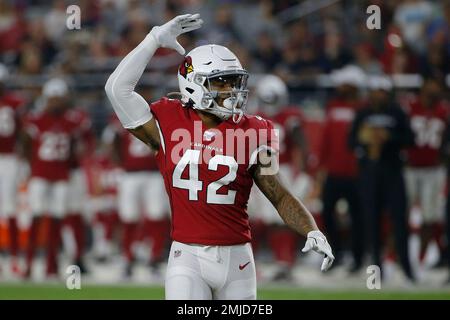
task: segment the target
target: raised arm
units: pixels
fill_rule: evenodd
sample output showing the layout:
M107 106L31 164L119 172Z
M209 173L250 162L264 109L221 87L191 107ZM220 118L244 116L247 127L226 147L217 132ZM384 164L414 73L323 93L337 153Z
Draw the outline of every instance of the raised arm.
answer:
M325 236L319 230L312 215L299 199L292 195L286 187L280 181L278 174L268 174L267 170L263 169L268 167L263 165L259 162L254 169L253 174L253 178L258 187L274 206L285 223L297 232L307 238L306 244L302 251L307 252L313 250L324 255L324 259L321 268L322 272L328 270L331 266L334 260L331 248L328 243ZM272 161L276 161L274 156ZM263 163L267 163L265 160Z
M137 84L151 58L159 47L171 48L176 50L182 55L186 52L181 46L176 39L180 34L194 30L199 28L203 23L198 14L193 15L187 14L178 16L161 26L154 27L142 42L123 59L108 79L105 88L106 93L122 125L138 138L151 147L158 149L160 141L156 123L152 116L149 106L143 97L134 91Z

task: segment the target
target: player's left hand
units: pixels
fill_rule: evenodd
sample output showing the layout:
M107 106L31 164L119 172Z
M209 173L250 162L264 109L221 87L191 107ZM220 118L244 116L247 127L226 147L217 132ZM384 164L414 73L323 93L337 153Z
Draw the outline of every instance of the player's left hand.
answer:
M327 271L331 266L334 260L335 259L330 246L326 238L321 231L316 230L314 231L310 231L307 236L307 240L303 249L301 251L305 253L313 250L321 254L324 254L324 259L321 266L321 271Z
M166 48L171 48L175 50L182 55L185 55L185 50L176 39L181 34L195 30L201 27L204 21L201 19L199 14L186 14L184 15L180 15L174 18L161 26L154 26L150 33L154 38L159 46Z

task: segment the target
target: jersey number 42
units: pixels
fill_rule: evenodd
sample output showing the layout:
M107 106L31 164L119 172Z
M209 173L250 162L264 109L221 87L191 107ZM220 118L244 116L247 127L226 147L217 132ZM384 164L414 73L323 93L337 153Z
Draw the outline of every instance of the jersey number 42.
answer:
M199 173L198 169L200 157L200 150L187 149L177 164L174 170L172 178L173 186L179 188L189 190L189 200L196 201L198 200L198 192L203 189L203 181L199 180ZM209 161L208 170L217 171L219 165L227 166L229 170L227 174L221 178L208 184L206 192L207 192L207 203L212 204L234 204L236 194L236 190L230 190L225 194L217 194L218 189L229 184L235 180L237 175L238 164L234 158L230 156L220 155L214 155ZM182 178L182 174L188 165L189 167L189 179Z

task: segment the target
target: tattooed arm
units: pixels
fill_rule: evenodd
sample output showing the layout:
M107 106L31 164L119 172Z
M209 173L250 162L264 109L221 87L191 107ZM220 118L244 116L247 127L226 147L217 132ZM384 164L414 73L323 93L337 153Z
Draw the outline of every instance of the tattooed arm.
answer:
M278 174L274 173L271 164L276 161L275 157L270 157L269 165L262 165L268 161L259 161L253 169L253 178L258 187L274 206L285 223L300 234L307 237L306 244L302 251L307 252L313 250L324 255L324 259L321 268L322 272L328 270L331 266L334 260L331 248L326 238L319 230L312 215L302 203L299 199L292 195L280 181Z
M160 142L160 139L155 119L153 117L151 120L144 124L136 128L127 130L140 140L156 151L158 151Z
M262 165L256 165L258 166L254 169L253 178L258 187L274 206L285 223L290 227L300 234L306 237L309 232L315 230L319 230L312 215L299 199L292 195L280 181L278 174L268 175L261 174Z

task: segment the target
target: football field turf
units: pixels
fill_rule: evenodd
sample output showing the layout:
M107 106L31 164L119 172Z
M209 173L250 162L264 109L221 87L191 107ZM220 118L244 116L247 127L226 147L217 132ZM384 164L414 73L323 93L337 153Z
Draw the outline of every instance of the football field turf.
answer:
M149 299L164 299L164 291L162 287L158 286L109 285L85 285L79 290L69 290L63 285L12 283L0 284L0 300L5 299L60 299L64 300L79 299L130 299L134 300ZM402 291L400 290L379 290L333 289L284 288L261 287L258 291L258 299L266 299L270 300L275 299L291 300L312 299L322 300L335 299L339 300L356 299L368 300L377 299L420 299L443 300L450 300L450 289L444 290L417 290L411 289Z

